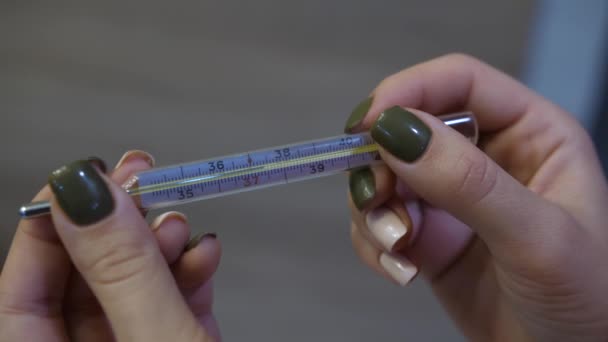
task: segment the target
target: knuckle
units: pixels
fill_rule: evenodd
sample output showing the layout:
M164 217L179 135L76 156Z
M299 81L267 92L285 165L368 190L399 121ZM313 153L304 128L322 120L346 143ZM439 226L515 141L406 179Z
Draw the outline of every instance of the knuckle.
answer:
M498 169L484 154L466 152L459 157L455 167L455 180L453 192L463 199L467 204L472 205L482 201L493 192L497 185L498 181Z
M60 317L62 313L62 298L59 296L46 296L30 298L23 300L14 294L0 289L0 322L3 316L10 316L14 317L21 316L33 316L43 318L49 318Z
M134 240L131 240L111 243L110 241L102 251L93 255L82 267L81 273L86 274L90 282L102 285L108 285L121 283L142 273L150 264L154 257L147 247L145 243Z

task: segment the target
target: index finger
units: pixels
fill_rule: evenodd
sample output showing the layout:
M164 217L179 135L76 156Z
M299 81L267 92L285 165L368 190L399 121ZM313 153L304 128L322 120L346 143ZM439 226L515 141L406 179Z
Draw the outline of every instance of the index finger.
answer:
M542 101L542 98L509 76L472 57L460 54L449 54L408 68L383 80L372 93L374 99L367 116L363 120L361 126L370 127L380 113L386 109L395 105L418 109L436 115L465 110L471 111L477 115L480 131L495 131L511 125L524 115L533 103Z

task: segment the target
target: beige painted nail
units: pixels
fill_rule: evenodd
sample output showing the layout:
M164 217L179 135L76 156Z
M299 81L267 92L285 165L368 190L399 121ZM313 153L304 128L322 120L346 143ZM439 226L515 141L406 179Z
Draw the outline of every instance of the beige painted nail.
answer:
M150 226L152 231L156 230L161 226L163 222L170 218L174 218L182 221L185 223L187 222L187 218L183 213L175 211L171 211L164 213L154 219Z
M418 268L406 258L401 256L396 256L385 253L382 253L379 261L382 266L396 282L402 286L405 286L410 283L412 279L416 276L418 272Z
M115 167L115 169L120 167L121 166L126 162L129 160L139 158L137 159L141 159L145 160L152 168L155 164L155 160L154 157L150 154L144 151L138 150L130 150L132 151L127 151L121 158L118 162Z
M398 216L391 210L384 207L380 207L369 212L366 217L366 221L368 228L374 237L381 245L385 250L390 252L397 241L407 234L408 229Z

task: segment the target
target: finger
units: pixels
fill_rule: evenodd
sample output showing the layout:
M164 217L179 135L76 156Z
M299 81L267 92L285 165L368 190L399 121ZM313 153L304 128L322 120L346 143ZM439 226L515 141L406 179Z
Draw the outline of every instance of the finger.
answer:
M121 185L124 189L128 189L132 187L133 183L137 181L137 177L132 177L138 172L147 170L155 166L155 160L153 156L145 151L137 150L130 150L125 153L117 163L111 177L115 182ZM143 216L147 215L147 209L139 209Z
M383 159L396 175L423 199L435 207L445 210L470 227L486 242L491 250L506 258L513 255L512 248L524 244L536 244L541 235L542 227L555 227L558 222L538 222L545 217L564 218L562 214L538 216L538 212L555 213L556 209L548 204L515 180L460 134L450 129L434 116L418 111L408 111L396 106L385 111L374 124L371 133L375 141L381 146L380 153Z
M470 228L445 211L435 208L427 206L423 206L421 211L420 220L421 224L414 242L398 251L405 254L413 263L419 266L421 273L429 280L434 281L440 278L467 250L474 236Z
M454 111L467 110L475 112L481 133L500 132L483 148L487 154L512 175L538 193L543 193L557 203L573 209L575 215L600 218L602 214L593 206L584 206L578 201L570 199L591 194L598 202L605 202L608 193L605 181L601 185L602 191L598 191L598 179L604 179L590 138L574 117L560 109L507 75L476 59L462 54L450 54L406 69L383 80L373 91L373 96L360 103L355 109L348 120L345 129L348 133L368 129L383 111L394 106L416 108L436 115ZM544 163L548 165L550 175L537 180L532 178ZM561 187L550 187L554 180L569 179L580 179L575 183L565 181ZM565 191L574 195L565 197L559 195Z
M92 290L105 312L118 340L168 340L177 334L193 338L203 338L205 334L186 304L151 231L131 199L120 187L99 173L87 163L77 161L54 172L48 180L55 196L51 201L51 213L56 229L74 264Z
M70 277L68 289L69 289L65 312L66 322L70 337L74 340L108 341L112 336L112 332L107 320L99 303L85 281L79 273L75 272ZM161 252L169 264L174 262L179 257L188 238L189 230L184 214L176 212L168 212L154 219L151 227L156 236Z
M420 203L419 198L402 181L398 181L395 187L396 196L366 213L360 212L351 201L350 204L353 220L358 228L368 228L360 233L369 241L379 249L406 257L419 268L419 272L424 275L427 279L434 280L444 273L466 249L473 236L471 230L464 224L445 211Z
M9 327L2 324L0 328L6 336L12 336L17 339L27 333L28 338L40 339L58 335L58 331L63 331L61 315L62 301L71 267L71 263L67 254L55 232L49 216L25 220L21 220L18 226L0 276L0 310L1 322L7 323L11 322ZM49 188L45 187L35 196L34 201L48 200L51 196ZM36 326L38 337L29 329L32 325ZM13 316L8 320L7 315Z
M507 75L471 57L459 54L451 54L406 69L383 80L373 91L373 97L364 101L356 108L347 125L347 131L357 131L371 126L381 112L393 106L416 108L430 113L439 114L467 110L475 112L481 131L494 131L509 126L519 119L536 103L547 103L543 99ZM556 115L557 112L545 115Z
M530 189L563 206L580 219L588 218L601 220L604 214L600 206L587 206L576 199L582 196L592 196L597 203L605 203L608 199L608 187L590 137L574 116L559 108L511 77L472 57L460 54L450 54L408 68L383 80L373 91L373 97L364 101L356 108L347 124L346 131L353 132L369 128L382 111L395 105L418 109L435 115L463 110L475 112L481 134L499 132L488 145L484 143L484 151L504 169L524 184L528 184ZM542 165L548 175L544 177L534 177ZM550 186L557 182L563 185L558 187ZM567 192L572 196L561 196Z
M355 222L357 227L365 227L365 216L371 211L380 206L385 204L394 194L395 190L395 178L391 171L384 164L371 167L365 167L356 169L350 172L349 179L349 192L348 201L352 216ZM368 240L378 248L383 248L383 242L385 249L390 251L391 247L380 237L374 237L370 230L366 230L361 232ZM404 229L392 232L395 241L405 237L406 230Z
M153 156L145 151L137 150L130 150L125 153L117 163L111 177L117 184L122 184L129 180L135 173L152 168L155 164L155 160Z
M367 211L380 205L393 196L395 189L395 177L391 170L386 165L378 165L371 167L364 167L356 169L350 172L349 177L349 192L350 198L357 209L361 211Z
M394 174L384 165L370 169L362 169L352 172L349 180L351 196L349 202L353 219L356 227L365 228L359 233L374 246L382 251L394 253L405 257L418 266L419 271L428 279L437 279L445 270L451 266L467 247L473 235L468 227L444 211L424 206L424 210L416 194L400 180L395 185ZM358 207L354 198L363 198L364 205ZM392 179L388 183L387 178Z
M64 314L66 319L66 326L70 336L74 340L95 340L104 341L109 339L112 335L111 329L109 329L108 323L98 302L94 295L82 277L76 272L70 276L68 283ZM146 152L137 150L133 150L125 153L112 171L111 178L115 183L125 185L135 173L149 169L154 166L154 158ZM99 159L95 159L98 164L104 162Z
M456 261L469 247L474 235L468 226L443 210L435 208L419 200L419 198L402 180L398 180L396 190L403 202L403 206L410 218L414 233L407 246L400 246L395 249L403 253L419 267L420 271L427 279L436 280L448 269L453 266Z
M112 341L114 337L109 322L106 317L101 306L95 297L88 285L79 272L72 272L69 279L64 311L65 322L66 330L71 341L90 341L94 342L99 341Z
M190 230L186 216L180 212L170 211L159 216L151 223L151 228L155 235L161 252L169 265L173 264L179 259L182 254L184 247L188 241Z
M349 203L353 217L358 227L366 226L371 228L361 233L378 246L388 252L400 250L414 238L418 227L413 225L407 210L403 205L403 197L399 197L394 175L386 165L379 165L371 168L367 167L354 170L350 173L349 182ZM416 198L411 197L407 201L407 205L414 209L413 213L419 217L419 210Z
M71 340L79 341L107 341L113 339L112 331L100 305L83 278L75 271L69 281L69 296L65 312L66 322ZM160 249L168 264L175 262L181 254L188 239L189 231L185 216L178 212L168 212L159 216L153 221L151 228L155 235Z
M177 283L181 290L187 295L191 289L196 289L210 279L218 268L221 254L221 246L214 233L199 233L190 240L184 249L184 253L176 263L172 267L173 273Z
M360 233L366 228L356 227L354 222L351 226L351 238L355 251L360 258L366 265L377 273L397 284L403 286L407 285L414 279L417 274L417 267L406 258L399 255L383 252L372 244Z
M194 290L192 294L188 295L188 303L197 316L200 323L203 326L210 336L212 336L214 341L220 341L221 339L218 323L212 311L213 307L213 281L209 280Z
M180 288L192 312L198 317L199 321L210 335L218 341L220 337L219 330L216 320L212 313L213 299L213 285L212 278L219 265L221 253L221 246L214 233L201 234L196 235L187 243L183 254L173 267L173 273Z
M20 221L0 278L0 306L4 306L9 310L35 314L41 316L58 316L61 312L61 306L71 268L69 257L62 245L49 217L41 217ZM50 187L46 186L34 197L33 201L45 201L51 199ZM105 172L106 167L102 160L96 157L91 157L87 160Z
M372 243L375 247L387 252L404 251L416 238L417 232L420 228L420 211L417 200L407 200L407 205L417 220L415 225L402 200L395 196L376 207L363 212L358 209L350 196L349 205L351 211L351 215L356 227L362 229L361 234Z

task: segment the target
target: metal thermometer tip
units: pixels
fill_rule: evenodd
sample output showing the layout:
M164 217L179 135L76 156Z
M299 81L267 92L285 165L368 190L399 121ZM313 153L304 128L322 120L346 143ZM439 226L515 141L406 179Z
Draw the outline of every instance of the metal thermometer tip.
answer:
M32 218L45 215L50 212L50 203L47 201L40 201L38 202L34 202L21 206L19 210L19 213L22 218Z

